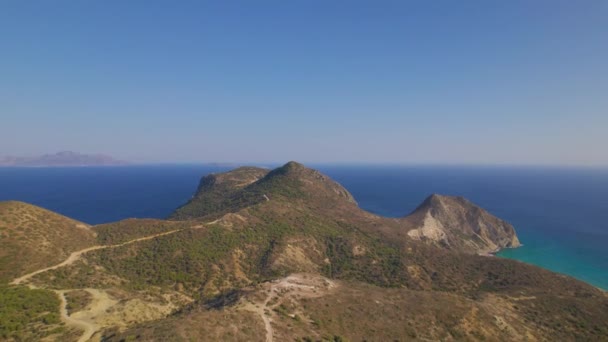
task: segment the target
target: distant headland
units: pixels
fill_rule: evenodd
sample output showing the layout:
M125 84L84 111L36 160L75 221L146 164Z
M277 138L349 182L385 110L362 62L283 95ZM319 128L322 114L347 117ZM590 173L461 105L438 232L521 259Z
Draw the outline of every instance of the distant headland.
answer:
M130 164L127 162L118 160L106 155L100 154L83 154L71 151L63 151L52 154L47 154L35 157L16 157L12 156L6 157L0 157L0 167L58 167L73 166L77 167L92 166L116 166Z

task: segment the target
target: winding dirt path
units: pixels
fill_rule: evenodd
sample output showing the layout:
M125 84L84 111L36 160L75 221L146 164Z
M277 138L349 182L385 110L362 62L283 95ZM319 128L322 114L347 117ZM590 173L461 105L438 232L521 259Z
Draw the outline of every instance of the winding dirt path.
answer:
M271 291L266 299L263 304L259 312L263 320L265 326L266 332L266 342L273 342L274 340L273 336L274 334L273 329L271 325L271 319L269 316L271 312L271 308L268 307L268 302L272 299L274 295L275 289L274 287L271 287ZM270 312L267 316L266 311Z
M91 338L101 327L95 323L95 317L117 303L117 301L110 298L106 292L91 288L86 288L85 291L89 292L92 296L93 300L90 306L87 310L68 315L67 308L67 302L65 294L74 289L50 290L56 293L60 300L60 315L63 322L67 325L84 331L77 342L85 342L90 340ZM25 283L35 276L42 273L70 265L80 259L82 255L92 251L103 249L120 247L138 242L149 240L159 237L172 234L189 229L201 229L207 225L216 223L218 220L186 228L177 229L131 240L119 244L109 245L98 245L90 247L71 253L68 258L61 263L32 272L15 279L9 284L14 285L19 285ZM31 289L37 289L38 287L32 284L26 284Z
M93 335L97 328L92 324L82 321L71 318L68 314L67 309L67 301L65 295L66 292L69 292L66 290L53 290L58 296L61 302L60 307L60 313L62 321L67 325L83 330L83 333L77 342L84 342L88 340Z
M249 303L245 305L244 310L256 313L263 319L266 332L266 342L274 342L274 331L271 324L273 322L272 315L273 309L280 304L279 299L287 297L295 298L295 296L312 298L321 296L326 294L333 290L336 286L334 282L318 275L302 274L293 274L284 278L269 282L268 293L266 299L259 305ZM274 299L278 299L273 305L268 305Z
M274 342L274 332L271 324L270 309L271 309L268 304L273 297L274 299L274 289L271 284L270 292L264 301L259 305L251 303L246 304L243 309L247 311L255 313L259 315L262 319L265 327L266 333L266 342Z
M75 261L79 260L82 255L89 252L102 249L113 248L121 247L126 245L142 241L153 239L162 236L171 234L191 228L183 228L152 235L131 240L119 244L111 245L99 245L90 247L71 253L69 257L65 260L59 264L38 270L17 278L11 282L12 285L16 285L21 284L27 281L36 275L52 270L73 264Z
M83 289L92 295L92 301L88 308L88 309L77 312L71 315L68 315L67 308L67 302L65 294L74 290L53 290L59 297L61 302L60 311L62 320L68 325L83 330L82 336L78 339L78 342L84 342L89 341L94 334L101 328L94 320L98 315L104 313L109 308L117 303L119 301L110 298L106 292L90 288Z

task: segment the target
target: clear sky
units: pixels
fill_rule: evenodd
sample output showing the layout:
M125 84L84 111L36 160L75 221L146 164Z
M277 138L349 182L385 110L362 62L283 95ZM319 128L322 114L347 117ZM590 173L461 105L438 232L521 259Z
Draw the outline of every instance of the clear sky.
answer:
M279 162L290 160L313 162L608 165L608 1L513 0L505 1L355 1L310 0L278 1L44 1L8 0L0 2L0 155L33 155L64 150L109 154L119 158L143 162Z

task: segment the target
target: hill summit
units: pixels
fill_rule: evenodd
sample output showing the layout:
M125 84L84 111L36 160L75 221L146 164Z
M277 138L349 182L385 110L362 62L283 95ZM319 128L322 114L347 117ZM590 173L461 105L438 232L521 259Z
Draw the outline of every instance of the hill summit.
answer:
M429 241L450 248L456 248L482 254L496 252L502 248L513 248L521 246L519 240L512 225L503 220L496 217L462 197L445 196L434 194L426 199L412 214L405 218L412 225L418 227L409 231L407 235L414 239ZM463 240L463 236L469 237Z
M225 173L213 174L203 177L196 192L190 201L175 211L169 218L176 219L190 219L210 217L215 217L270 200L274 198L280 201L295 200L318 204L344 201L355 204L353 196L339 184L317 171L306 167L299 163L292 161L273 170L251 167L241 167Z
M191 200L172 214L171 219L192 219L215 218L272 200L282 203L296 204L300 206L313 209L317 215L322 213L326 216L348 215L362 218L371 215L358 207L356 201L349 191L330 178L316 170L307 167L297 162L291 161L273 170L251 167L242 167L225 173L213 174L203 177L197 191ZM471 253L487 254L506 247L511 248L520 245L514 228L508 223L496 217L462 197L455 197L433 194L426 199L415 211L406 217L392 230L397 234L406 230L409 238ZM375 216L377 222L389 221ZM391 222L388 226L396 226Z

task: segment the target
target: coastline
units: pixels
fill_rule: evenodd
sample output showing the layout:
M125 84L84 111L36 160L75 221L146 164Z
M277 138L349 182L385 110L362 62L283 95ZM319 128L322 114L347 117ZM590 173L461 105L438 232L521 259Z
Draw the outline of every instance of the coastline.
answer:
M499 253L504 251L517 249L524 246L522 243L519 247L511 247L499 248L498 250L482 255L484 256L497 257L516 261L532 265L549 271L555 273L572 278L585 283L598 289L605 293L608 293L608 287L603 287L592 280L588 279L580 275L574 274L570 272L565 271L557 269L554 267L547 266L540 262L535 262L528 260L524 258L499 255Z
M508 249L517 249L524 246L525 245L520 243L518 246L514 247L498 247L494 250L486 252L480 252L476 255L487 257L499 257L497 254L502 251Z

